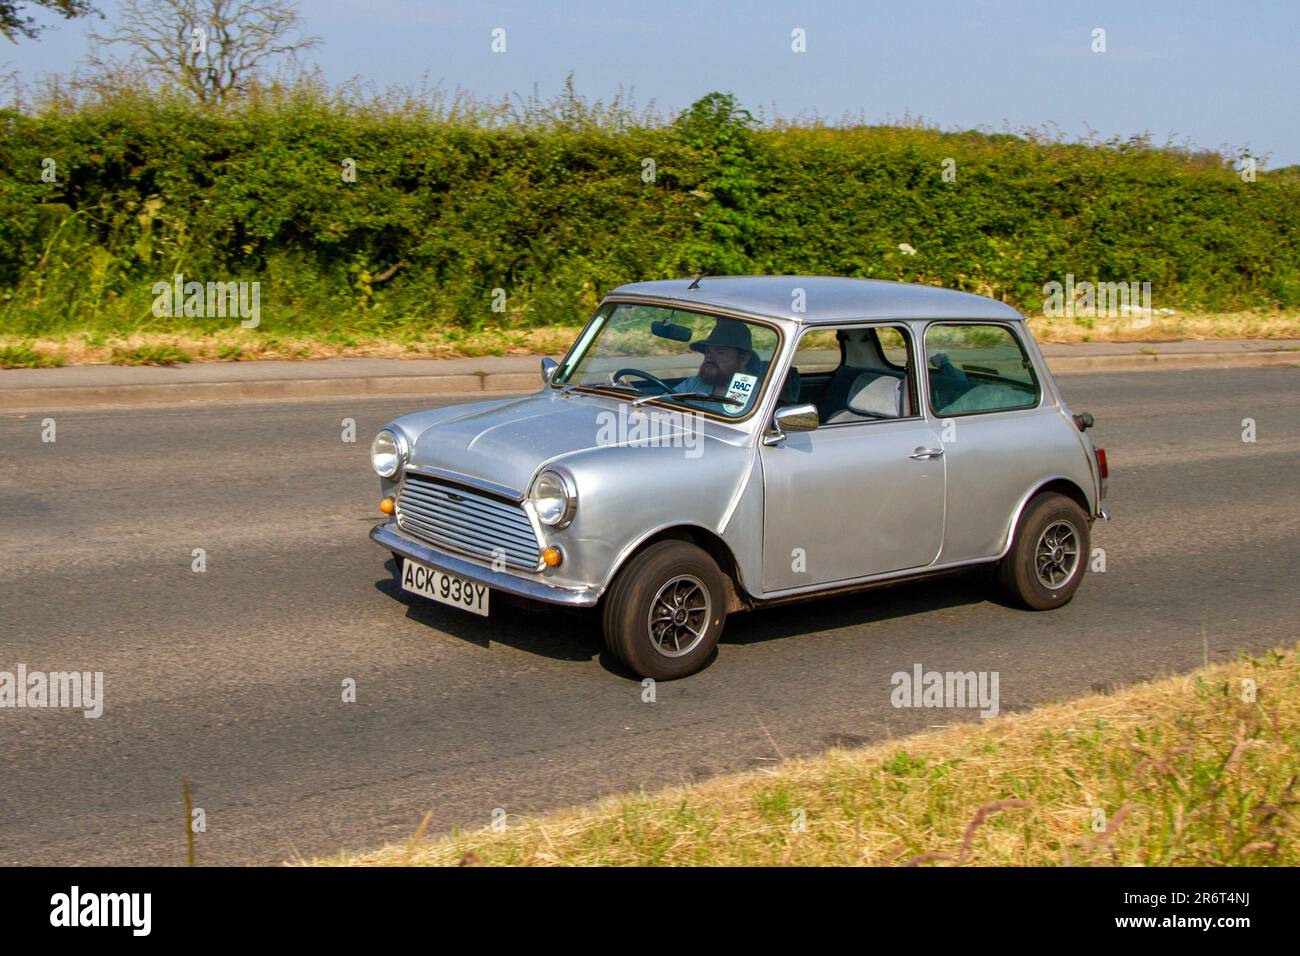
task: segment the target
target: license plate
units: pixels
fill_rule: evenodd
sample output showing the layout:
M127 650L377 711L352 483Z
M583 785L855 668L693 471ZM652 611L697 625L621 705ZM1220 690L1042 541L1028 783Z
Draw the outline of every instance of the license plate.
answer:
M404 560L404 566L401 583L404 590L483 616L489 616L489 588L416 562L408 558Z

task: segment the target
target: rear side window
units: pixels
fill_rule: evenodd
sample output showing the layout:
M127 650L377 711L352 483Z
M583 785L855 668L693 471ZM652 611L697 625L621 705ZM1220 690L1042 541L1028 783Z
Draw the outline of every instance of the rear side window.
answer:
M1039 400L1039 386L1030 361L1017 337L1006 326L977 324L937 324L929 327L924 338L931 404L935 413L942 416L992 412L1036 406Z

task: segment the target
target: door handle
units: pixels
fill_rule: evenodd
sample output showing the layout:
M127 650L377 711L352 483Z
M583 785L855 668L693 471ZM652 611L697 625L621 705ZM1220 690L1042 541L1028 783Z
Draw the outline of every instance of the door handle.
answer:
M908 457L914 460L925 460L941 458L944 454L944 449L931 449L919 447Z

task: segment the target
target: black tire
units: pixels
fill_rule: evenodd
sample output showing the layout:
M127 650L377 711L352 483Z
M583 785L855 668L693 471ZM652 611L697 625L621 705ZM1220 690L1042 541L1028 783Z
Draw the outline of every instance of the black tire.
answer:
M1012 602L1032 610L1048 610L1062 606L1070 601L1083 579L1090 559L1090 524L1085 511L1072 499L1058 493L1044 493L1031 500L1020 517L1011 548L997 567L998 585ZM1072 548L1075 553L1073 564L1068 562L1068 553ZM1045 573L1040 576L1038 567L1041 556ZM1040 555L1040 545L1049 553ZM1050 529L1054 536L1045 538Z
M723 574L709 554L693 544L676 540L657 542L632 558L620 571L604 600L602 619L606 648L640 677L667 680L684 677L702 668L712 656L725 623L727 593ZM663 590L664 610L673 605L686 613L681 627L669 627L667 617L657 630L661 641L657 643L650 626L650 611ZM675 645L668 651L660 650L658 643L666 646L671 639Z

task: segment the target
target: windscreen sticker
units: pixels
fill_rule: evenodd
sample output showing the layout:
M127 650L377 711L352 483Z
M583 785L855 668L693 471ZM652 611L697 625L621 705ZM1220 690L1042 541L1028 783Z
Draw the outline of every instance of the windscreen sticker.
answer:
M758 376L742 373L735 373L732 378L727 391L726 397L748 403Z

